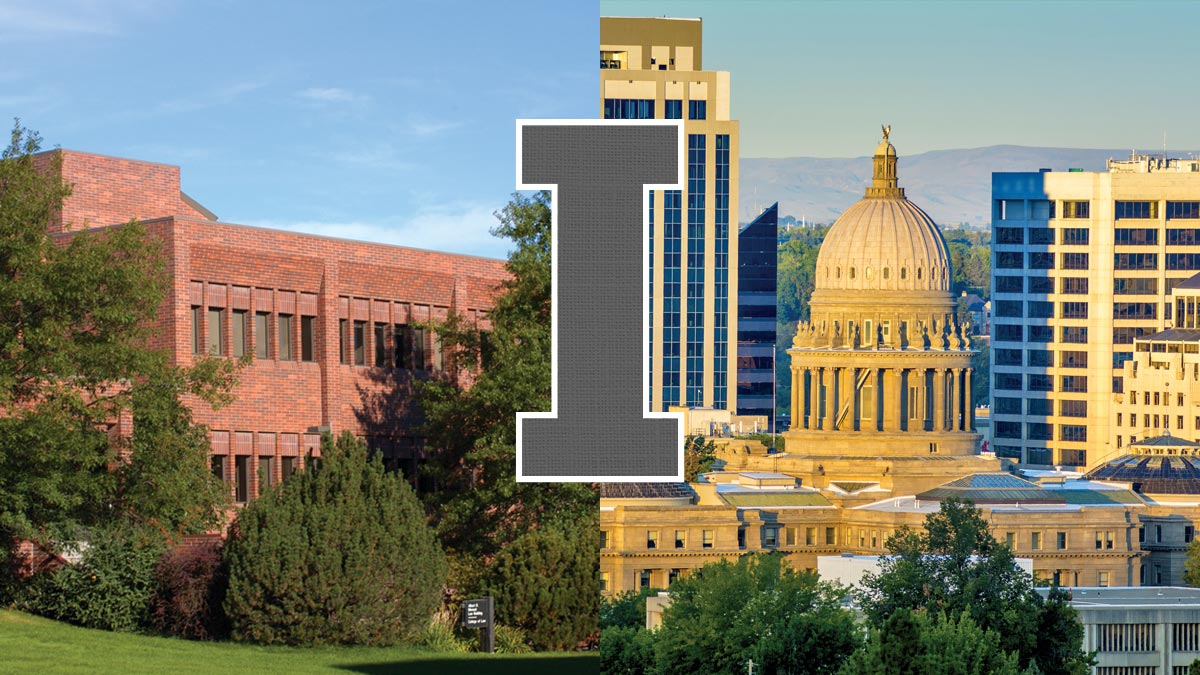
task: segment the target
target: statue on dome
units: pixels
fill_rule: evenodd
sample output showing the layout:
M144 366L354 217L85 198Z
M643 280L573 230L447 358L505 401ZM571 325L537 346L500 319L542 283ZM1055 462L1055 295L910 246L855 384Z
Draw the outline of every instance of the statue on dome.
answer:
M883 139L885 142L888 141L889 136L891 127L890 125L882 125Z

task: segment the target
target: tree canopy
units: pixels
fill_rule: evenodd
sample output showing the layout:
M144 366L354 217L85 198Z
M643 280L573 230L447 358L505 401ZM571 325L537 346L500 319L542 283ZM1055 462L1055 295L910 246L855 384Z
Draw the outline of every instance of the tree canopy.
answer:
M185 393L198 394L215 404L227 401L237 366L228 359L203 360L195 367L172 366L168 354L147 346L153 320L164 299L168 280L161 245L136 221L120 226L51 236L48 229L72 190L61 178L59 152L40 155L41 137L15 124L8 147L0 155L0 317L0 458L0 552L15 538L31 539L53 548L59 541L79 537L80 528L121 519L139 520L167 532L204 528L215 522L227 496L206 467L207 439L180 401ZM109 433L113 423L132 412L135 430L132 440ZM134 449L134 462L119 469L123 450Z

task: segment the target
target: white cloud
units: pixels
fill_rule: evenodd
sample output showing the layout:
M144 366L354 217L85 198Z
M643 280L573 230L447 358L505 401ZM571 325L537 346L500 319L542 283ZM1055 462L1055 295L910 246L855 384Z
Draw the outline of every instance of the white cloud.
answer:
M444 120L439 121L419 120L408 122L406 127L409 133L415 136L424 138L437 135L442 133L462 126L461 122L456 122Z
M480 205L464 205L460 208L444 207L423 209L402 221L385 223L368 223L357 221L249 221L246 225L355 240L390 244L439 251L505 258L512 242L492 236L489 231L498 224L493 208Z
M369 96L353 92L346 89L335 87L312 87L299 91L296 95L301 98L322 103L362 103L370 100Z

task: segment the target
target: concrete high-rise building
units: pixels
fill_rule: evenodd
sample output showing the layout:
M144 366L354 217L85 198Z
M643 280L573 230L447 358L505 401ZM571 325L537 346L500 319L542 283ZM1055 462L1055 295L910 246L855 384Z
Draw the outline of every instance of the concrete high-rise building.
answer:
M775 432L775 358L777 338L778 203L769 207L752 222L741 229L738 235L739 262L738 269L738 312L737 383L738 389L736 414L740 416L766 416L769 431Z
M738 256L736 227L738 176L738 122L730 119L729 72L702 71L701 20L693 19L601 17L600 56L601 115L606 119L683 119L688 140L686 189L653 192L650 204L650 302L651 346L649 363L651 410L664 411L674 405L737 410L737 274Z
M1172 326L1171 289L1200 270L1200 161L1137 156L1129 160L1109 161L1105 172L1048 171L993 174L993 297L991 408L993 448L999 456L1019 459L1025 464L1091 467L1114 453L1110 423L1126 387L1123 364L1134 356L1134 339Z

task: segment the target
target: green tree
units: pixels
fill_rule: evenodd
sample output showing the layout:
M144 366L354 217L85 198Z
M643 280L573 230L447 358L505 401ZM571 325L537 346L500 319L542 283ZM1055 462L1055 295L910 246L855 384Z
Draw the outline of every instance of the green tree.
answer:
M1200 587L1200 539L1194 539L1187 547L1183 577L1184 582L1193 587Z
M10 143L0 156L0 317L0 455L0 556L6 555L13 539L31 539L52 549L80 536L83 527L114 522L130 515L168 532L212 523L226 497L212 488L204 460L209 448L178 402L184 393L196 393L217 405L228 399L236 364L226 359L209 360L194 368L172 367L167 353L149 348L154 318L169 285L160 244L138 223L53 237L48 231L72 188L61 180L61 153L40 154L40 137L16 124L13 128ZM147 426L133 441L134 450L170 446L172 462L156 462L142 456L136 469L117 471L125 441L110 437L109 426L129 411ZM176 415L170 424L161 411Z
M601 675L651 675L656 673L654 658L654 634L642 627L622 626L611 626L601 629L600 650Z
M490 312L490 330L483 332L474 322L456 314L436 327L451 367L469 386L461 386L459 378L419 382L419 399L426 418L427 444L436 451L423 468L438 487L425 496L425 503L443 541L452 554L474 559L488 559L531 528L559 523L574 524L593 521L599 498L594 486L576 483L518 483L515 479L516 412L549 410L551 389L550 346L550 210L548 193L540 192L528 197L518 194L497 216L501 223L492 233L516 244L505 267L511 276L502 286ZM469 560L456 570L474 566Z
M646 599L657 594L660 589L650 587L628 591L601 598L600 605L599 624L602 629L612 627L628 627L633 628L645 626L646 616Z
M1189 675L1200 675L1200 659L1194 659L1191 663L1189 667Z
M497 622L523 629L534 648L560 650L573 648L598 630L599 569L597 562L599 547L599 524L595 518L590 521L570 526L560 525L533 530L518 538L500 552L489 566L481 591L495 598Z
M366 446L345 431L335 444L330 436L323 438L321 458L311 458L308 467L244 508L235 520L225 549L229 578L225 607L234 639L271 644L348 644L383 645L412 641L427 625L440 600L447 567L444 556L412 490L400 475L385 471L379 456L368 460Z
M820 246L829 229L826 225L810 228L795 228L785 233L778 252L777 327L776 356L776 409L778 413L790 413L790 393L791 389L790 356L787 352L795 335L798 321L809 319L809 301L815 286L816 262Z
M840 606L846 592L818 580L816 574L791 570L781 555L769 554L744 556L735 563L726 561L709 564L676 581L670 588L671 604L663 613L663 624L654 637L657 668L661 675L704 673L739 675L745 672L747 662L752 659L767 673L836 673L849 654L860 644L860 633L852 614Z
M931 620L927 614L900 610L895 613L878 629L873 630L866 646L853 654L839 675L956 675L968 673L975 675L1016 675L1020 673L1017 654L1003 651L998 633L980 628L970 616L965 613L954 621L941 614Z
M949 498L942 502L940 510L927 516L921 533L904 526L885 542L891 555L881 559L879 573L864 576L861 604L870 624L880 628L897 610L941 612L949 616L967 616L982 630L999 634L1003 651L1016 653L1023 668L1035 661L1043 672L1074 673L1080 664L1091 664L1090 657L1082 652L1082 627L1063 599L1053 595L1048 603L1033 589L1030 577L1015 565L1010 547L995 541L981 512L971 503Z
M688 435L685 440L684 455L684 479L689 482L697 481L700 475L711 470L716 460L716 448L714 443L699 435Z

